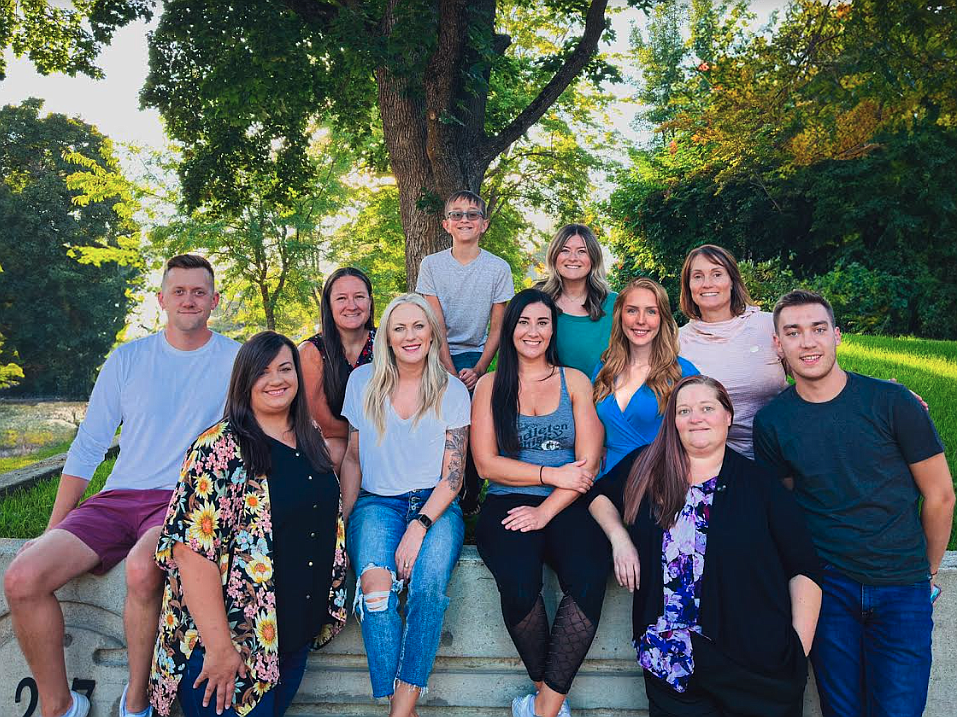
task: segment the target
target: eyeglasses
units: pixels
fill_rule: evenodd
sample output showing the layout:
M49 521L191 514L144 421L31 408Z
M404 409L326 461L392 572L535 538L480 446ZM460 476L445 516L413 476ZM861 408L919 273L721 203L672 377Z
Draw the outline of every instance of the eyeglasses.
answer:
M475 221L481 218L484 218L484 215L481 211L471 210L466 212L458 211L449 211L446 216L450 221L459 221L464 218L470 221Z

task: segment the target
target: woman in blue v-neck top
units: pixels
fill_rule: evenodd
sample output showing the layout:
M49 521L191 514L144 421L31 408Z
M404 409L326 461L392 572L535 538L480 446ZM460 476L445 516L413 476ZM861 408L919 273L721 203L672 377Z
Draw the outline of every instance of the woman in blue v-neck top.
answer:
M661 424L664 407L674 385L683 377L700 373L692 363L678 356L679 348L677 326L671 312L667 291L652 279L638 278L629 283L619 295L614 305L610 344L593 376L597 413L605 428L605 459L600 475L625 478L638 452L653 441Z

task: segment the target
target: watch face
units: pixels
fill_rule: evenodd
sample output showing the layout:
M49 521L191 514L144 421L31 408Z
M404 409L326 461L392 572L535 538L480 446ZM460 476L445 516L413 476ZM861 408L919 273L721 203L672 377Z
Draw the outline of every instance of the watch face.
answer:
M430 528L433 522L429 517L423 514L419 514L416 519L427 529Z

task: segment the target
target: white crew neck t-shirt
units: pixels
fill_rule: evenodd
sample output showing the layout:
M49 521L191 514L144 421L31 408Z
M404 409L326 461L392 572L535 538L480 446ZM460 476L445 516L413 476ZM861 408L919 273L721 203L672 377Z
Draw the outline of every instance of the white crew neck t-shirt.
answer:
M407 419L400 418L388 400L386 419L386 429L380 441L377 429L367 418L363 406L366 387L372 375L373 365L363 365L351 373L347 384L342 414L359 433L359 455L362 474L361 487L368 492L384 496L400 495L415 490L434 488L441 478L447 430L470 425L470 398L467 390L460 380L450 374L448 384L442 397L440 416L431 410L415 424L414 416Z

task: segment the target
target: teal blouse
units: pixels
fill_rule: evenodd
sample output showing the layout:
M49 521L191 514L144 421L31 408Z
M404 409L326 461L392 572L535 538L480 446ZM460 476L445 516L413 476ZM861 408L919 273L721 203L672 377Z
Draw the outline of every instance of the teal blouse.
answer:
M599 362L602 353L608 348L612 324L613 307L617 296L616 292L610 292L603 304L604 315L596 321L592 321L588 316L574 316L559 312L557 350L560 363L565 366L575 368L590 376Z

